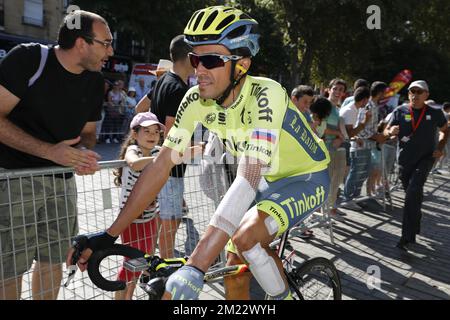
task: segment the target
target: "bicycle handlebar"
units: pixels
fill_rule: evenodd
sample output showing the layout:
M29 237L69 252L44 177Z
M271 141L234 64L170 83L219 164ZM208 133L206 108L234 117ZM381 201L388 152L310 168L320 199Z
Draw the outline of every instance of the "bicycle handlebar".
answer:
M88 261L87 269L89 277L93 283L97 287L106 291L115 291L124 290L126 287L126 282L118 280L108 280L104 278L100 272L100 264L106 257L114 255L126 257L132 259L144 257L145 253L138 249L129 246L118 244L114 244L112 247L94 252L91 256Z

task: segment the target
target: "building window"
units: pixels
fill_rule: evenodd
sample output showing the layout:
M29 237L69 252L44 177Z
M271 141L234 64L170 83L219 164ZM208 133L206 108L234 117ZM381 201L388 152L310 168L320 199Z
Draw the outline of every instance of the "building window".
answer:
M44 26L44 15L43 0L25 0L24 3L24 10L23 23L38 26Z
M4 28L4 0L0 0L0 30L3 30Z

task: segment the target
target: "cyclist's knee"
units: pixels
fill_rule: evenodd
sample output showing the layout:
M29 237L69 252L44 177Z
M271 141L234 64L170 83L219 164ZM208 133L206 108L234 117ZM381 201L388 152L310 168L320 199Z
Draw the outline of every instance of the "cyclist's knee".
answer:
M231 266L240 264L244 264L245 262L240 258L238 254L232 252L228 252L227 255L227 260L226 264L227 266Z
M232 238L232 240L238 252L243 253L241 252L246 251L251 248L258 242L256 237L255 236L255 226L253 225L245 225L245 224L240 226L238 230L235 233Z
M276 231L274 232L269 228L265 222L257 221L253 222L243 223L235 233L232 238L232 240L236 247L239 253L243 253L241 252L249 250L257 244L260 243L263 248L268 248L270 241L275 237Z

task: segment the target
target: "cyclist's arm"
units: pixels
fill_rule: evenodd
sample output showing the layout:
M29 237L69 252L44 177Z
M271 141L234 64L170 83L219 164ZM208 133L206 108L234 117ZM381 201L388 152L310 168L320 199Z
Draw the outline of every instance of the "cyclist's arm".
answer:
M178 117L179 121L176 126L173 126L166 138L159 154L156 158L153 163L147 165L144 170L140 175L124 207L114 223L107 231L111 236L117 236L153 202L160 190L166 182L169 176L171 169L177 164L183 162L181 157L190 143L198 112L193 104L189 108L185 108L183 114ZM187 102L184 98L182 103Z
M117 218L107 231L111 235L116 237L120 235L125 228L129 226L155 199L160 190L166 182L177 158L180 159L178 152L164 146L157 157L152 164L147 165L143 172L140 175L133 188L125 205Z
M252 158L245 157L245 161L241 161L238 168L237 176L222 200L207 229L205 234L200 241L190 258L188 265L192 265L205 272L215 260L222 250L231 236L239 225L243 217L248 210L254 200L258 186L262 176L261 173L265 165L262 161Z

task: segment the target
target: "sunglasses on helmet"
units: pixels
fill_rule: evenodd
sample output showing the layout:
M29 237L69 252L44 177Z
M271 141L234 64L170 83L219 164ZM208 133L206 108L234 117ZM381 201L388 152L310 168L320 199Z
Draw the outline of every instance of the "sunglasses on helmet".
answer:
M242 56L230 55L210 54L198 55L194 53L190 53L188 54L190 61L190 62L193 68L197 68L200 63L201 62L203 66L207 69L213 69L215 68L222 67L226 64L225 63L231 60L238 60L243 58Z

